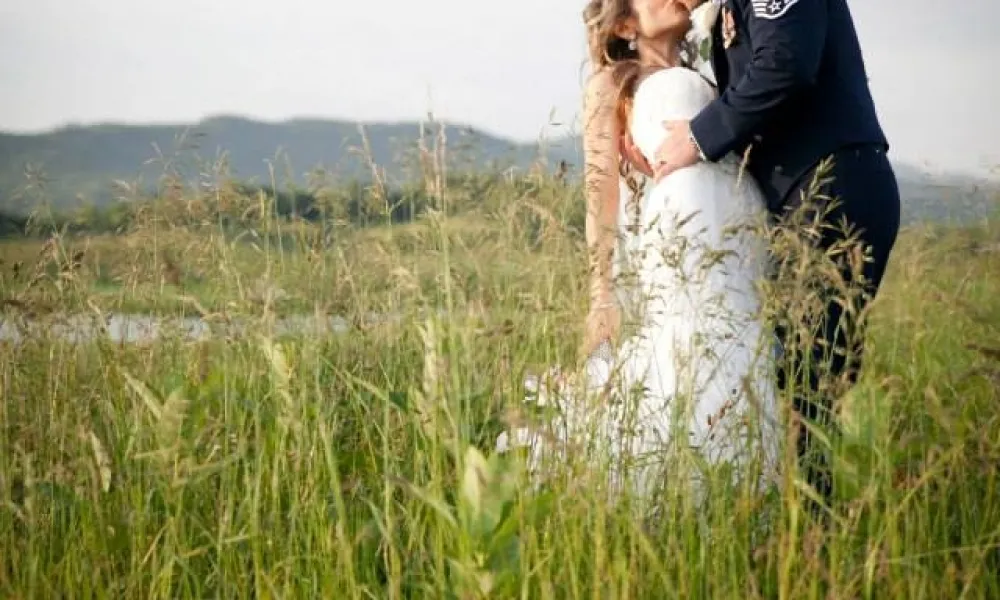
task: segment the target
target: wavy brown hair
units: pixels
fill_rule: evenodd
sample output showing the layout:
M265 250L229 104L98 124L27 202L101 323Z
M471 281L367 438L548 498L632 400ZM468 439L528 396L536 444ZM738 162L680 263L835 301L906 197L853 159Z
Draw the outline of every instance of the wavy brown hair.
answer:
M622 132L628 132L628 121L636 89L643 72L643 67L640 61L638 51L630 48L628 40L619 36L615 31L625 20L634 15L630 0L590 0L583 12L583 18L587 32L589 57L594 73L609 69L612 80L616 87L615 113ZM630 167L626 161L621 161L619 171L630 187L634 187ZM695 56L697 49L692 47L686 40L681 40L681 56L689 58ZM692 0L683 4L690 10L703 2Z
M631 0L590 0L583 12L583 18L587 31L589 56L595 72L610 68L612 79L617 88L616 99L616 114L623 131L626 130L628 118L637 84L642 72L642 68L637 50L629 49L629 40L618 36L614 31L626 19L632 15Z

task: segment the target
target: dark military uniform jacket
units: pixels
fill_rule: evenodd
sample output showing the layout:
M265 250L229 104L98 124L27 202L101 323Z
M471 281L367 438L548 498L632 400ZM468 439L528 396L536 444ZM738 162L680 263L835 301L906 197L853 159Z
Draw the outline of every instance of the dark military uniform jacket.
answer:
M747 156L747 169L759 183L771 210L778 211L786 204L788 194L811 167L838 149L857 144L876 144L889 149L876 114L853 21L845 0L725 0L712 32L712 62L720 96L690 122L693 136L706 159L714 162L731 152Z

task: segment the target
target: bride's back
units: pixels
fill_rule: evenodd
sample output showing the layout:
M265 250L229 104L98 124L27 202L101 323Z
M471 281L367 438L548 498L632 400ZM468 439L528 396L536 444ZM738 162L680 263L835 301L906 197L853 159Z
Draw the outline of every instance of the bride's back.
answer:
M639 82L633 99L630 123L630 133L637 146L650 161L655 154L656 150L664 140L666 133L662 122L669 120L691 120L716 97L713 88L699 73L687 68L674 67L656 71Z

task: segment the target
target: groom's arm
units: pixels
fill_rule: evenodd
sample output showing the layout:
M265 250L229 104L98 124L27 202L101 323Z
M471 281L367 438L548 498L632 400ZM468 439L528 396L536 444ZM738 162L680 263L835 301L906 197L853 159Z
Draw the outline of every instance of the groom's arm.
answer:
M827 32L827 0L776 0L784 3L784 8L768 14L767 5L770 1L749 0L751 8L748 12L749 41L752 45L752 60L743 77L730 85L690 123L691 133L704 158L710 161L716 161L749 139L752 134L769 121L778 118L785 102L798 91L813 84L818 70Z

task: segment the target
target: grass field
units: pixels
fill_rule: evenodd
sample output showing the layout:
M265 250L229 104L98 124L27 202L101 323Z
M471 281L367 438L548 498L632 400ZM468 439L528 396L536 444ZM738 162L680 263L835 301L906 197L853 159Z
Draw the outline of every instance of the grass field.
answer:
M156 220L119 236L2 243L6 318L50 322L68 313L100 316L110 311L196 314L212 325L241 316L250 326L239 336L194 341L168 336L141 345L99 340L78 344L46 335L0 346L0 596L15 598L713 598L1000 598L1000 229L995 223L951 229L916 226L904 232L875 311L865 379L845 405L845 434L836 447L838 510L826 530L810 523L794 485L772 502L781 519L760 536L760 504L747 494L722 494L697 512L686 503L666 504L658 522L649 523L601 502L596 480L569 464L556 486L534 493L513 463L490 453L509 408L521 400L524 373L550 363L574 361L587 301L581 199L562 184L548 183L460 215L428 215L416 223L342 232L325 241L315 225L264 220L241 234ZM276 316L296 311L343 315L353 326L343 335L276 336L272 329ZM364 320L371 313L395 313L401 320L376 326Z

